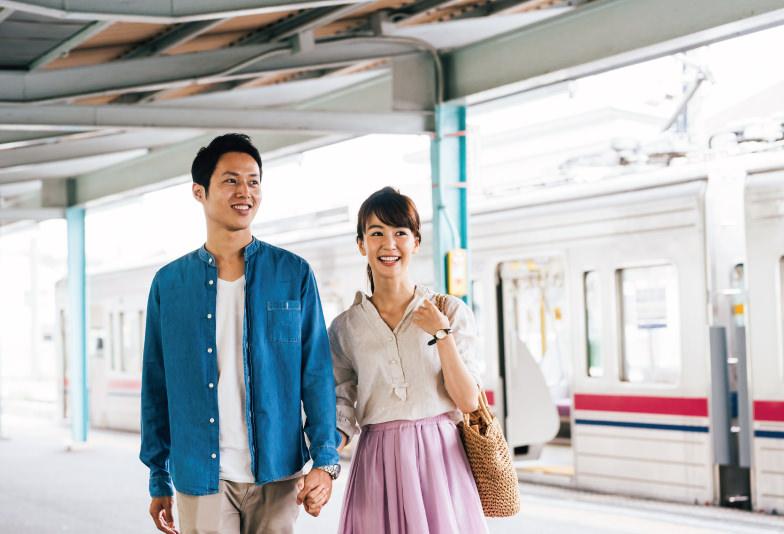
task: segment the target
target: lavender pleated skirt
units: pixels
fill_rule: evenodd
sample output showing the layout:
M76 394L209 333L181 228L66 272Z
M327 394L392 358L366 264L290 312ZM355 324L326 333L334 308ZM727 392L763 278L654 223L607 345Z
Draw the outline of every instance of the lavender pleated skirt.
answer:
M404 420L368 425L363 428L353 458L338 533L346 534L484 534L487 529L477 490L457 428L447 414L412 421Z

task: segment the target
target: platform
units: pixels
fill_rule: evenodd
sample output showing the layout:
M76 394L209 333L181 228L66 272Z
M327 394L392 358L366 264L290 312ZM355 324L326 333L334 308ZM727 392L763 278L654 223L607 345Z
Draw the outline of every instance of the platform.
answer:
M32 417L29 413L22 416L5 416L2 420L3 438L0 444L0 533L17 534L43 534L69 532L84 534L111 532L118 534L157 533L148 516L147 470L137 459L139 434L93 430L88 446L67 451L67 431L45 418ZM522 510L516 518L488 520L491 534L567 534L572 533L589 534L612 533L634 534L676 532L680 534L751 533L784 532L784 518L715 508L661 503L614 496L600 495L521 482ZM345 477L341 477L336 486L332 502L319 518L313 518L302 512L294 530L297 534L336 532Z

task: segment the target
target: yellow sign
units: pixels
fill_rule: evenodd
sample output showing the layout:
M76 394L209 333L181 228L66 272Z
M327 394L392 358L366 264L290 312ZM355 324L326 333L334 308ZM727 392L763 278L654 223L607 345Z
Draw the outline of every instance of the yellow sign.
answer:
M464 249L455 249L447 252L447 267L446 271L447 281L447 293L454 296L460 297L465 296L468 292L468 252Z

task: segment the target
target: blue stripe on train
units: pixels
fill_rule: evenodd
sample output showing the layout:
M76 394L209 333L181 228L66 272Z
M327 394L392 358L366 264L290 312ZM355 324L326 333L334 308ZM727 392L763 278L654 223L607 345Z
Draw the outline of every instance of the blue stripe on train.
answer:
M628 428L653 429L658 430L664 430L679 431L701 433L708 433L708 427L702 426L679 425L665 424L643 423L616 421L577 419L575 421L576 424L596 426L604 426Z
M780 431L770 431L756 430L755 433L755 437L764 438L784 439L784 432Z

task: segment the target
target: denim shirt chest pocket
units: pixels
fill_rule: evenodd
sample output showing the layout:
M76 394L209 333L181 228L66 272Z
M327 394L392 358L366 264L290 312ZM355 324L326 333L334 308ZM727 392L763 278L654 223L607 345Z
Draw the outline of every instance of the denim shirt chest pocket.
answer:
M269 332L272 341L286 343L300 343L301 307L301 302L296 300L267 301L267 320Z

